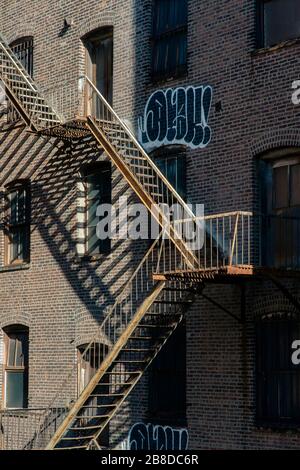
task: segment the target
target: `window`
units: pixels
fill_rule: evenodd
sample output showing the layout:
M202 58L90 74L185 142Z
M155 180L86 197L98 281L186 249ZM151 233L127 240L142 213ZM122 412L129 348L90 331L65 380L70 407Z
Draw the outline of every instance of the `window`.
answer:
M163 149L156 152L152 155L154 161L159 169L172 185L183 199L186 199L186 156L184 152L177 151L173 150Z
M153 5L153 40L152 79L168 78L180 75L186 72L187 58L187 0L154 0Z
M87 74L105 99L112 105L113 91L113 30L110 26L99 30L85 38L85 43L87 51ZM94 101L93 97L89 97L89 101L92 100L92 106L100 102L97 100ZM93 113L99 116L100 110L96 109L93 109ZM91 103L87 102L87 111L89 114L90 110L89 107Z
M7 215L5 229L5 243L6 247L5 252L5 264L16 264L25 262L29 262L30 234L30 190L28 181L19 181L8 186L7 199Z
M155 359L150 369L149 384L149 419L155 423L166 425L180 425L184 426L186 423L186 328L183 322L175 331L159 354Z
M110 162L102 162L88 169L84 173L85 202L86 208L86 227L85 254L89 256L96 256L102 254L108 254L111 249L111 235L109 222L104 226L106 238L104 239L98 238L97 231L97 224L108 218L108 214L106 213L102 216L97 215L97 210L100 205L105 204L111 204L111 194L112 190L111 173L111 166Z
M263 214L262 225L262 239L263 243L262 252L265 258L265 262L269 266L280 268L291 268L298 269L300 266L300 241L299 237L300 223L300 160L297 156L289 157L288 156L284 159L279 159L271 162L265 161L261 162L262 180L261 195L262 193L262 210Z
M269 47L290 39L298 38L300 35L300 4L299 0L259 0L259 22L260 24L259 29L260 33L259 44L260 47Z
M5 329L5 358L4 371L5 375L4 380L5 385L4 390L4 402L6 408L26 408L28 399L28 328L17 325L16 326Z
M291 209L297 206L300 206L300 163L294 163L292 164L279 164L273 167L274 182L273 185L273 210Z
M20 61L24 67L31 77L33 76L33 37L25 37L17 40L10 44L10 47L16 56ZM9 104L8 109L8 122L12 123L18 120L19 118L18 114L11 104Z
M291 428L300 425L300 367L293 365L291 358L293 351L291 347L294 340L300 339L300 321L286 316L275 318L258 321L257 328L257 422L261 425Z

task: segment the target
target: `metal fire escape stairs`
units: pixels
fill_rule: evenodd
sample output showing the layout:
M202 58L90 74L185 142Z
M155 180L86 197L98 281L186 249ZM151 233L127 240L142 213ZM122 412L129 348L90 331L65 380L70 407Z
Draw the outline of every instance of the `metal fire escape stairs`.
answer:
M93 446L101 448L101 438L110 421L172 333L181 321L185 311L193 301L194 292L177 281L167 283L163 281L153 282L152 275L158 262L159 252L156 241L148 252L129 283L130 292L117 300L115 305L98 331L103 335L102 341L93 339L84 353L90 361L93 356L97 371L66 415L55 415L55 410L62 406L65 392L65 385L59 391L36 430L35 442L49 449L87 449ZM163 203L169 207L174 204L179 205L183 212L183 216L195 217L192 212L140 145L129 129L118 116L87 77L84 78L94 105L84 124L120 171L131 187L167 235L186 264L189 268L198 267L198 259L185 241L178 235L174 221L157 205ZM5 88L7 96L30 130L36 133L50 132L54 129L66 129L66 136L70 122L66 122L43 97L33 80L13 53L1 35L0 37L0 79ZM70 380L74 380L78 370L73 370ZM55 431L50 425L56 421Z

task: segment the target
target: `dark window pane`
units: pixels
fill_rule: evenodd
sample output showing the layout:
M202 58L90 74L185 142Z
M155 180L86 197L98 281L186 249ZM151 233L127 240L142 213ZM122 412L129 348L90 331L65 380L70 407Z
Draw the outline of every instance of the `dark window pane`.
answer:
M187 4L186 0L157 0L154 2L153 21L153 30L154 36L186 25L187 19Z
M180 73L185 70L187 53L187 32L186 28L187 20L187 4L185 0L157 0L154 2L153 17L153 45L152 74L156 77Z
M28 336L29 335L21 333L17 335L16 340L16 356L15 363L16 367L23 367L27 366L27 358L28 340Z
M186 161L184 155L179 155L172 157L161 157L155 158L155 162L158 167L171 184L184 200L186 197Z
M87 199L87 246L87 251L89 255L98 255L102 253L107 253L110 251L111 243L110 232L109 234L110 226L105 227L105 233L108 232L108 237L103 240L99 239L97 235L97 226L101 219L106 218L107 214L103 216L97 216L97 209L102 204L111 204L111 165L105 162L102 167L96 169L94 173L88 174L86 177Z
M274 189L273 198L273 208L276 209L285 208L289 207L289 166L282 166L280 167L274 168L274 176L273 191Z
M186 413L186 332L185 325L181 324L173 334L164 348L153 362L150 370L149 391L149 417L151 421L162 424L171 425L185 425Z
M8 197L9 203L8 220L7 235L9 243L8 244L8 262L11 263L28 260L29 254L30 221L29 206L30 205L28 188L25 186L10 191Z
M298 163L297 165L293 165L290 167L291 177L291 206L295 206L300 205L300 166Z
M26 258L25 254L26 252L26 228L22 226L20 228L12 229L11 228L10 237L10 263L13 263L15 261L24 261Z
M16 338L14 335L10 335L12 336L8 338L8 348L7 361L7 365L10 366L15 366L15 360L16 342Z
M17 190L10 193L10 202L11 206L10 215L10 223L13 224L18 224L23 223L25 222L26 214L26 193L25 189L19 189L21 190Z
M272 0L270 1L265 1L263 7L263 14L264 22L263 20L264 34L264 45L265 47L274 45L286 40L296 38L300 36L300 4L299 0Z
M257 411L258 419L263 422L287 427L293 424L295 425L300 423L300 397L299 393L300 381L300 372L297 366L293 365L291 359L291 348L292 342L300 337L300 323L294 320L280 319L262 321L257 327Z
M26 406L25 382L24 378L25 372L16 372L6 371L6 408L22 408Z

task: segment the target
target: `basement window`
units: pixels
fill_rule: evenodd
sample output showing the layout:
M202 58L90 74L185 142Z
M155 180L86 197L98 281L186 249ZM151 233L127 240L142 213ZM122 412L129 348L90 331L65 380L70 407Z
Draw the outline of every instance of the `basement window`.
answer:
M300 423L300 366L292 364L292 343L300 338L300 321L286 315L261 320L257 323L256 330L257 345L256 376L257 424L264 427L283 428L287 429L299 427Z
M270 47L288 40L294 39L300 37L300 4L299 0L260 0L258 5L259 5L258 17L259 27L258 29L259 35L258 39L259 47Z
M170 78L180 76L186 74L187 60L187 0L153 0L152 49L152 79L157 80Z
M5 227L5 264L8 265L18 264L26 262L29 262L30 254L30 186L28 181L19 181L11 184L7 187L6 202L7 205Z
M20 325L13 325L15 326L5 328L4 333L5 331L5 355L4 374L5 408L11 409L26 408L28 400L28 328Z

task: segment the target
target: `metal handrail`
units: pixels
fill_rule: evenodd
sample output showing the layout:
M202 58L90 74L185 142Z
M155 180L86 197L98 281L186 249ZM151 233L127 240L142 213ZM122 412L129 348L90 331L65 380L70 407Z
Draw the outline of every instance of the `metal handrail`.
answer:
M158 237L151 246L140 262L122 291L117 297L115 302L101 324L98 328L99 333L106 331L106 326L112 318L117 307L120 302L122 302L124 296L127 292L128 287L139 274L141 269L147 260L152 254L159 241ZM60 408L53 405L61 395L61 393L66 387L70 382L73 376L77 371L78 364L75 364L70 371L67 376L59 387L57 392L45 410L43 417L46 417L53 409ZM93 345L99 341L99 337L96 333L82 353L83 358L93 346ZM39 431L37 428L36 433L38 437ZM40 422L39 426L42 424Z
M110 105L90 79L85 75L80 78L84 78L87 82L93 89L98 96L112 114L117 121L126 131L138 149L147 160L149 164L155 171L159 177L173 194L176 193L176 198L185 209L191 216L193 218L195 217L191 209L177 192L167 179L162 173L142 147L126 124L122 121L120 119L116 113Z

